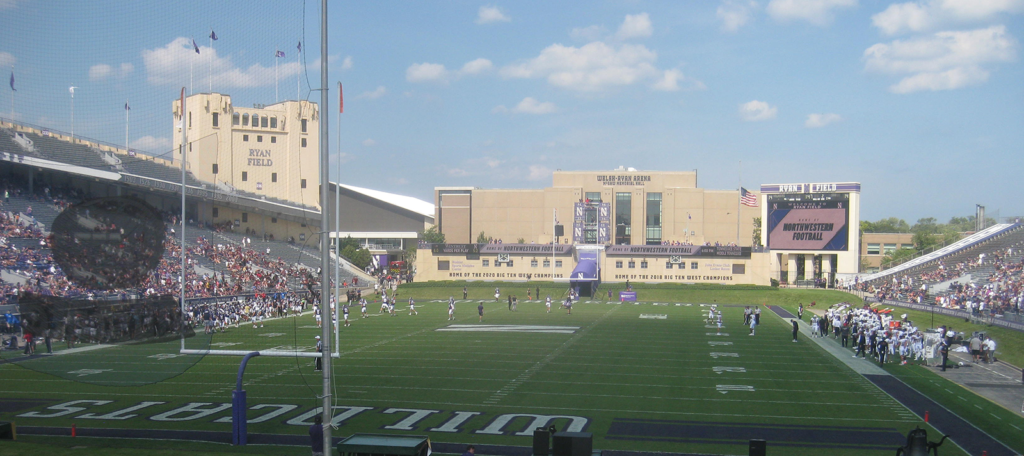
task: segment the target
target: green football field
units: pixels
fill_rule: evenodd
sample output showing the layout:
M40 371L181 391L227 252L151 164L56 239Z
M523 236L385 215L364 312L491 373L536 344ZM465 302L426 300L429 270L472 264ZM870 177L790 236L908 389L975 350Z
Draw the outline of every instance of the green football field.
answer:
M403 303L395 317L378 313L379 304L368 307L370 318L360 318L354 307L351 327L341 328L340 357L334 360L336 437L359 433L399 433L427 435L435 442L529 447L533 427L553 424L560 430L593 432L595 449L725 454L745 454L749 438L767 439L771 455L890 455L914 426L926 427L933 436L938 434L914 414L807 338L793 344L790 323L762 307L762 324L753 336L741 325L743 306L762 302L735 302L724 292L716 299L725 316L722 330L703 321L709 304L703 300L669 299L658 302L625 303L582 300L568 313L555 304L549 314L540 301L520 302L516 312L509 312L506 301L486 300L483 322L477 317L477 300L457 300L456 321L447 321L447 299L418 299L418 315L410 316ZM179 341L102 348L0 365L0 421L15 421L19 427L102 428L230 432L231 400L240 357L178 355ZM250 434L305 434L320 404L321 379L310 358L256 357L245 372ZM200 335L188 341L188 346L241 350L312 350L318 330L311 315L269 321L257 329L245 324L209 338ZM438 291L412 289L407 294L438 298ZM951 444L945 444L941 454L967 454Z

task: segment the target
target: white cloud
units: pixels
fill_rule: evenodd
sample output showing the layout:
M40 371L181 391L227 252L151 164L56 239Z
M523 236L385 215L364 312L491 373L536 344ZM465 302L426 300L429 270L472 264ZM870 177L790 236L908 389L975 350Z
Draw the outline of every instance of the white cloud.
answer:
M892 4L883 11L872 16L872 24L887 36L907 32L919 32L935 30L940 26L975 23L992 20L1002 14L1014 14L1024 12L1024 0L921 0L911 2Z
M478 58L463 65L460 73L465 74L474 75L491 70L494 66L490 60L482 58Z
M550 177L552 173L551 169L541 165L530 165L529 168L528 180L542 180Z
M716 15L722 23L722 30L728 32L735 32L740 28L748 23L752 18L753 10L757 8L758 4L752 0L747 1L743 0L723 0L716 10Z
M573 39L581 41L598 41L606 32L605 27L597 25L593 25L586 27L576 27L571 30L570 35Z
M445 82L448 76L448 71L444 65L425 62L421 64L414 64L407 68L406 73L406 80L410 82L426 82L430 81Z
M362 145L366 147L371 147L376 145L377 144L375 140L368 138L361 142Z
M512 20L506 15L496 6L481 6L478 12L478 16L475 22L478 24L487 24L497 22L509 22Z
M220 57L216 49L200 45L200 54L195 54L190 38L179 37L161 48L142 50L142 57L147 75L147 82L158 85L185 85L189 79L189 64L194 58L196 68L201 70L196 74L198 81L207 82L212 60L213 82L215 89L260 87L275 84L275 69L273 65L266 67L260 64L254 64L244 69L237 67L229 56ZM295 61L282 61L277 68L279 79L294 77L300 72L300 64ZM313 67L319 67L319 58L312 63ZM271 53L264 61L270 62L273 58ZM328 62L337 60L337 56L330 56Z
M153 152L164 152L171 149L172 143L170 139L165 137L144 136L131 142L130 147L134 149Z
M647 12L635 15L627 15L616 33L616 37L621 40L633 38L641 38L650 37L653 33L653 28Z
M88 75L91 81L99 81L111 76L119 78L127 77L134 70L134 66L130 63L122 63L117 70L107 64L97 64L90 67Z
M775 20L785 22L796 20L804 20L816 26L824 26L830 24L834 18L834 10L842 8L848 8L857 6L858 0L771 0L766 9L767 13Z
M833 113L825 113L821 114L813 113L809 114L805 122L805 127L810 128L819 128L843 120L840 115Z
M406 71L406 80L410 82L439 82L443 83L447 82L451 79L455 79L465 76L477 75L489 71L493 68L493 64L490 60L483 58L478 58L464 64L461 69L457 71L449 70L442 64L430 63L426 62L419 64L412 64Z
M0 10L10 9L14 8L17 4L19 0L0 0Z
M366 92L357 96L357 98L375 99L379 98L383 96L387 93L385 86L380 85L376 89L372 91Z
M554 44L542 50L538 57L502 68L501 75L507 78L546 78L550 85L577 91L599 91L615 86L629 85L658 77L661 72L653 65L657 57L656 53L641 45L623 45L615 48L603 42L592 42L580 47Z
M864 52L866 70L889 74L906 75L901 81L890 87L890 91L897 93L908 93L925 90L949 90L982 83L988 80L989 71L985 66L1015 60L1017 42L1007 34L1005 26L1000 25L971 31L939 32L932 35L903 41L897 40L887 44L881 43L873 45Z
M353 66L353 60L351 56L346 56L343 60L341 67L341 70L345 71L351 69Z
M17 60L13 55L7 52L0 52L0 67L9 67L15 64Z
M666 91L676 91L680 90L679 83L683 81L690 81L693 89L704 89L705 87L703 83L699 81L689 79L678 69L665 70L663 74L652 86L653 90Z
M541 102L531 97L526 97L514 107L511 111L515 113L536 114L548 114L556 111L556 106L551 102Z
M496 114L499 113L504 113L508 112L508 108L503 105L499 105L494 108L493 108L491 112Z
M776 117L777 111L777 107L771 106L766 102L755 100L739 105L739 115L746 121L763 121L773 119Z

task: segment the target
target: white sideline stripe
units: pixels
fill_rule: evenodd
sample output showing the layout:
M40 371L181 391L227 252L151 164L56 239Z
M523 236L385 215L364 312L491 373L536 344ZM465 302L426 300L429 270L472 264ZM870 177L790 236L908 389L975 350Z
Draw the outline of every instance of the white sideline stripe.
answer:
M483 325L461 324L453 324L441 329L452 328L503 328L529 330L538 329L546 330L547 329L570 330L577 330L581 327L575 326L562 326L540 325Z
M69 349L61 350L54 352L54 355L63 355L79 353L97 350L117 346L113 344L95 344L97 345L83 346Z
M508 332L531 333L571 334L575 333L577 330L569 329L534 329L512 328L490 327L472 327L452 328L440 328L435 331L460 332Z

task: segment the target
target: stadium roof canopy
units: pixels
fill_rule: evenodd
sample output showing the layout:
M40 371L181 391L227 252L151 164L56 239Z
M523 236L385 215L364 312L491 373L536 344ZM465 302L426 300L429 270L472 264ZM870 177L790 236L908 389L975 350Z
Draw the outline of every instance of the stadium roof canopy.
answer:
M433 219L435 212L434 204L412 197L400 195L343 184L336 184L346 189L381 201L416 213Z

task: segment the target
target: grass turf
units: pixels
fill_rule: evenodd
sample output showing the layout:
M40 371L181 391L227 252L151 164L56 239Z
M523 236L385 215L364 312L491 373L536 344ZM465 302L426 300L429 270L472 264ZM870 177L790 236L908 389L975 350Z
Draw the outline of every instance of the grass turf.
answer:
M639 289L642 298L668 305L596 303L578 303L571 316L555 307L549 315L538 302L520 302L518 312L508 312L507 301L494 302L493 285L470 287L470 298L485 298L485 325L579 326L575 333L445 332L447 303L427 301L462 292L460 284L452 287L401 287L399 299L416 298L420 316L408 316L402 305L398 317L354 318L353 326L342 329L342 355L335 369L338 412L353 413L334 435L362 432L401 432L430 435L433 441L528 446L531 438L514 434L532 423L530 416L513 419L496 434L485 433L502 414L568 415L587 418L586 430L595 433L594 448L729 454L744 453L747 435L768 433L771 454L891 454L892 450L871 449L877 442L856 442L859 431L904 435L921 421L811 342L790 343L789 325L766 311L756 337L740 326L743 308L725 307L726 336L719 336L702 321L700 302L793 305L798 302L850 300L849 295L828 291L701 287L684 293L677 289ZM228 408L205 414L229 403L239 358L207 356L186 371L155 383L140 385L137 379L178 372L182 359L165 357L151 346L141 358L105 349L0 367L2 401L41 400L40 404L0 414L0 420L16 420L20 426L61 426L230 431ZM309 359L259 358L251 362L245 377L249 404L249 433L304 434L307 429L300 418L319 404L320 380ZM214 348L259 349L291 345L311 348L315 327L308 317L269 321L261 330L244 325L213 337ZM457 324L479 326L475 302L457 304ZM844 447L823 448L813 435L844 434L855 441ZM425 416L406 431L392 429L413 412L392 409L420 409ZM432 431L457 416L469 418L454 432ZM88 419L139 404L145 406L112 419ZM84 410L48 409L71 400L112 401L72 404ZM85 369L109 370L82 376L65 373ZM167 412L191 404L191 411L167 416ZM640 319L641 314L666 315L666 319ZM651 430L675 430L671 439ZM572 421L558 418L556 425L563 430ZM262 422L255 421L279 410L282 414ZM51 418L17 416L33 412ZM501 287L505 295L516 286Z

